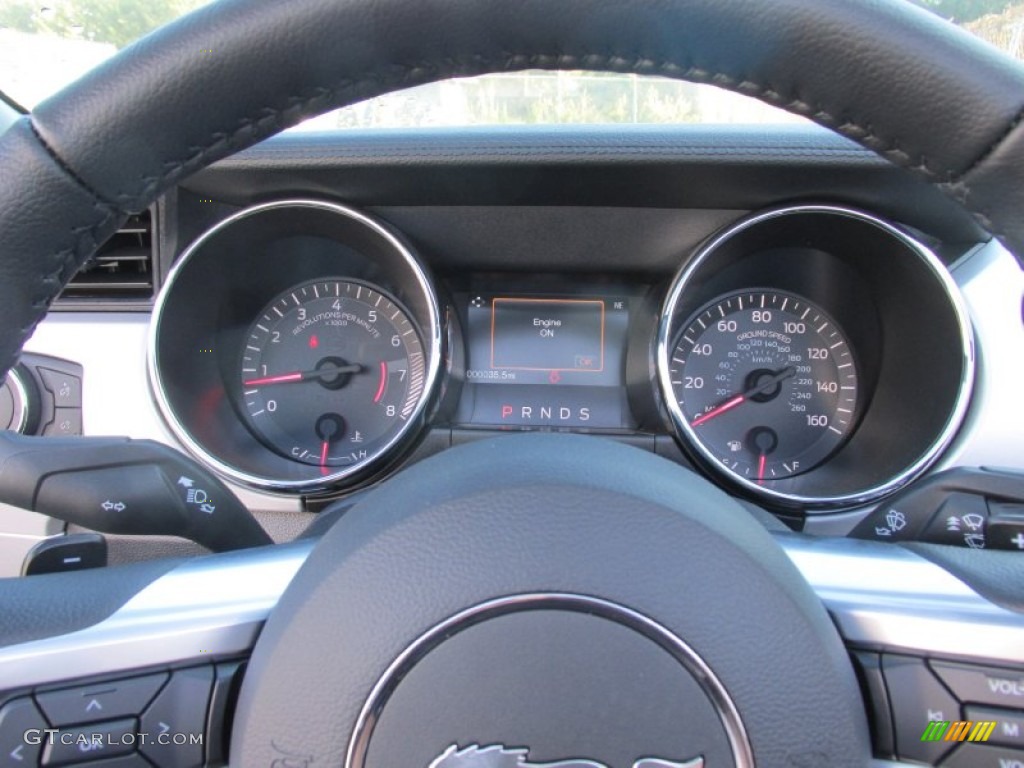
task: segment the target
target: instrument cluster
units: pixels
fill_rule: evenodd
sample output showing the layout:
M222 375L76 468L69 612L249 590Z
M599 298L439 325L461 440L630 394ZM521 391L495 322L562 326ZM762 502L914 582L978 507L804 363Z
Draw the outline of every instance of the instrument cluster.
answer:
M150 345L150 379L155 397L171 430L193 454L229 479L271 492L316 495L343 493L380 478L399 464L430 429L456 429L465 436L534 429L590 432L637 440L671 434L689 461L728 488L773 507L821 511L870 501L898 488L928 467L951 440L968 404L974 374L970 322L943 263L921 243L882 219L835 206L796 206L752 215L710 238L695 254L680 253L677 275L636 279L616 275L458 274L436 279L400 233L381 221L330 201L288 200L245 208L200 236L177 261L156 309Z

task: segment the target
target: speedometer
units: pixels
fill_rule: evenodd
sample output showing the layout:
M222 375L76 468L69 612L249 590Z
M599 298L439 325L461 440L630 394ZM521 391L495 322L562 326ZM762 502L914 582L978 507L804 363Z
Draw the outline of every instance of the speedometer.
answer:
M762 485L811 470L837 450L854 429L858 413L858 375L856 361L843 331L823 309L794 294L771 290L745 290L716 298L691 317L678 335L671 350L669 370L672 390L684 417L684 428L694 445L707 458L723 465L730 473Z

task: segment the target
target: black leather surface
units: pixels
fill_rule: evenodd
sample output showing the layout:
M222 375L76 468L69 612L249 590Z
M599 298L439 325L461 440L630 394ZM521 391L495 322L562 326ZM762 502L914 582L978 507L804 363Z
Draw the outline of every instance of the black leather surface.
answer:
M708 662L737 704L760 766L864 766L868 759L868 738L861 701L845 650L822 605L770 535L733 500L699 476L652 454L593 437L538 433L497 438L459 446L406 469L342 517L313 552L266 624L248 668L232 732L232 760L243 766L268 765L286 755L305 755L310 765L342 765L346 741L358 713L384 669L422 633L460 611L498 597L535 592L565 592L602 598L636 610L676 633ZM492 733L514 734L515 711L491 713ZM582 753L588 734L574 733L552 754ZM409 730L430 721L431 713L422 711Z
M96 247L114 232L123 218L74 181L39 144L27 119L23 119L0 137L0 378L4 375L58 291Z
M972 168L979 156L1002 138L1024 105L1024 72L980 43L906 3L786 0L765 3L760 0L633 0L611 3L600 0L474 0L368 0L340 3L329 0L230 0L194 14L144 40L82 81L78 87L39 106L33 120L45 142L104 198L131 209L142 208L158 190L206 164L330 106L447 76L529 68L610 69L712 82L807 115L938 181L951 181ZM973 66L963 67L963 55L973 56Z
M67 633L82 629L107 618L144 587L184 561L179 559L167 559L159 561L80 571L70 575L52 574L0 580L0 647Z
M894 0L850 3L846 0L730 0L634 0L612 3L601 0L474 0L362 0L340 3L329 0L228 0L202 9L134 45L68 89L37 107L31 123L51 157L48 161L25 125L0 137L0 162L5 188L0 199L0 327L13 330L0 340L0 370L4 370L56 289L54 274L65 276L113 226L116 210L140 211L163 189L210 163L330 107L447 76L535 68L601 69L662 75L715 83L813 118L937 184L974 211L1015 250L1024 254L1024 222L1016 217L1024 167L1013 129L1024 105L1024 68L923 11ZM10 262L28 259L27 272Z

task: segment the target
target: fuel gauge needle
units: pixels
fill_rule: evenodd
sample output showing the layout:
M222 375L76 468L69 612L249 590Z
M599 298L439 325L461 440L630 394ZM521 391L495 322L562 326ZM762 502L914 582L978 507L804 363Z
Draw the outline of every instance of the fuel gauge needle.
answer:
M766 454L762 453L759 458L757 476L758 474L757 480L759 484L763 483L765 473L766 465Z
M320 459L320 470L322 475L328 474L328 467L327 463L330 446L330 440L324 440L322 444Z

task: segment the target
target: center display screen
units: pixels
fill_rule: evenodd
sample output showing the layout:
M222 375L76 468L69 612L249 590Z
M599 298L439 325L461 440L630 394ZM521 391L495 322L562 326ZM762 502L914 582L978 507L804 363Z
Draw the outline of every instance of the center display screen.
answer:
M491 425L623 428L625 352L629 318L629 298L622 296L542 296L477 293L467 297L467 354L466 386L461 416L469 423Z

